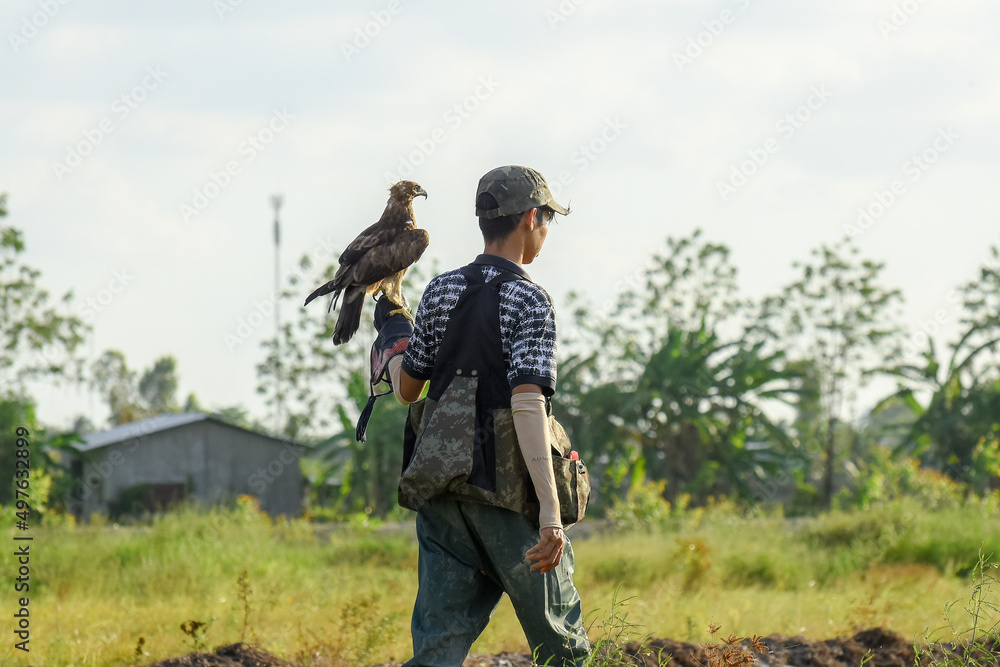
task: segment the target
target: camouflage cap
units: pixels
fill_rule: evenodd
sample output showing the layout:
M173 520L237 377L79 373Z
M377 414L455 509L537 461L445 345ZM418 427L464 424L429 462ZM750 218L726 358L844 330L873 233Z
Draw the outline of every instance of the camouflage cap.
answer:
M476 215L481 218L490 219L506 216L543 206L563 215L570 213L568 209L555 202L544 178L538 171L522 166L509 165L493 169L480 179L477 192ZM494 208L482 208L480 196L484 194L492 195L498 205Z

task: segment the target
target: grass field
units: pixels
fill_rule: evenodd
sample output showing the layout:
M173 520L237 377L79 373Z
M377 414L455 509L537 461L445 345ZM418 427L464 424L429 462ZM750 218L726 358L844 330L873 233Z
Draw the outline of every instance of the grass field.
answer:
M134 526L53 526L34 530L31 566L31 653L26 656L8 639L0 649L2 665L108 665L139 664L236 641L252 640L278 656L308 662L310 656L367 664L409 657L409 613L416 590L417 555L412 521L395 524L312 524L305 520L272 521L245 503L231 510L198 511L186 509ZM878 624L915 639L944 624L944 604L968 598L971 572L981 548L988 554L1000 552L1000 518L992 504L931 511L900 501L858 513L789 520L779 517L746 517L728 508L689 511L654 524L619 529L589 521L569 532L576 552L576 583L594 622L609 609L617 588L629 620L651 636L706 642L708 623L722 624L724 633L804 635L813 638L840 636ZM525 651L523 635L506 600L473 652ZM10 625L17 599L10 584L4 586L2 610ZM17 571L12 547L0 559L5 573ZM191 620L206 624L199 628L183 632L180 626Z

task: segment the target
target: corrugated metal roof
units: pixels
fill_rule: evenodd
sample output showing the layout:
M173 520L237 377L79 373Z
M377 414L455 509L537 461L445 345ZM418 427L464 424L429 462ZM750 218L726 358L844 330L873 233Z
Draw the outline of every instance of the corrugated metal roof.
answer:
M316 450L315 445L300 443L256 431L252 431L223 421L214 416L202 413L174 413L159 415L146 419L120 425L108 430L83 436L85 442L76 446L81 451L89 451L112 444L140 439L152 434L204 420L212 421L221 425L248 433L254 433L274 441L283 443L310 450Z
M208 415L201 413L179 413L175 414L163 414L141 420L120 425L105 431L84 435L84 443L78 445L78 450L87 451L116 443L129 441L180 426L208 419Z

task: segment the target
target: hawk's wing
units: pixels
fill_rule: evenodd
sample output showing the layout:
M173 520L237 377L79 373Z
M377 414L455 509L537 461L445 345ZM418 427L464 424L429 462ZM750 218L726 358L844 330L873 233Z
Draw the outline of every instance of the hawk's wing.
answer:
M411 228L393 233L387 229L379 229L374 233L365 234L379 223L375 224L356 238L340 258L341 265L333 279L313 291L306 299L304 305L308 305L315 298L335 291L339 292L351 285L368 287L405 269L417 261L429 244L429 235L425 229Z
M345 249L339 258L339 264L344 265L353 263L371 249L391 242L396 230L385 224L381 219L361 232Z
M358 256L353 265L348 269L347 276L350 284L368 286L374 284L407 268L417 261L429 245L429 235L426 230L418 228L410 228L399 233L386 243L372 247Z

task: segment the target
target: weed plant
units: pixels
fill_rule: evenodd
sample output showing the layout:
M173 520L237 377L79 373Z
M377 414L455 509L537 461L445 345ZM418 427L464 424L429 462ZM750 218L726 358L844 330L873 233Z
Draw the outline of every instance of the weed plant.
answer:
M749 667L757 663L758 656L768 654L768 648L759 635L754 635L748 639L731 634L727 638L714 640L705 647L709 657L709 667ZM710 633L714 638L722 626L710 624L709 629Z
M917 665L927 660L931 667L994 667L1000 663L1000 605L996 596L1000 585L996 573L999 566L981 550L974 571L970 595L962 616L966 621L956 620L955 607L959 602L952 602L945 606L946 626L934 634L944 634L945 640L937 637L925 638L924 645L914 644Z
M628 604L633 598L620 599L620 586L612 596L610 605L598 619L598 610L591 611L585 619L584 624L592 643L591 654L585 663L585 667L616 667L627 665L642 664L643 658L651 654L650 649L644 647L648 635L638 636L641 627L628 619ZM638 649L630 650L629 644L638 644Z

